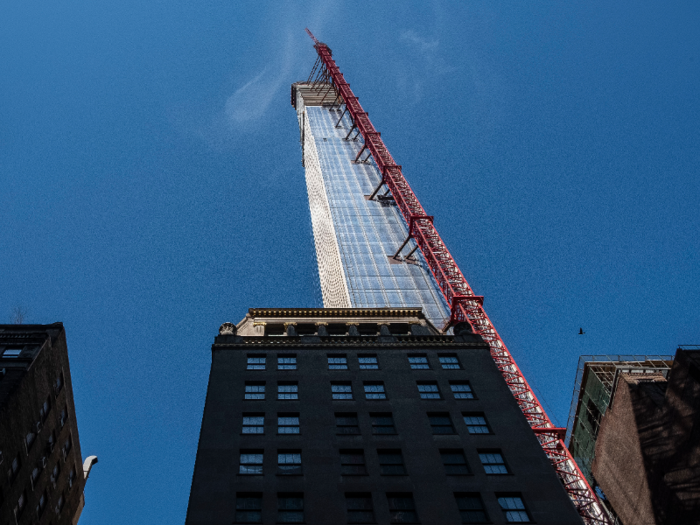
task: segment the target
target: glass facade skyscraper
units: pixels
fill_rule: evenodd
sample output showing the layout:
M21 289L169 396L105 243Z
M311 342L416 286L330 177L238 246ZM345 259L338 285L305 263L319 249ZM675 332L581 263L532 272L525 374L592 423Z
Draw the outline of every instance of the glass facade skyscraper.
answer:
M408 229L391 196L379 193L373 199L369 198L381 181L381 174L371 158L364 162L365 153L354 162L363 145L361 135L353 139L351 120L338 105L331 105L333 96L323 98L324 85L301 83L294 85L293 98L299 121L308 194L324 307L420 307L435 326L441 327L450 315L449 309L419 249L406 257L415 247L414 240L409 241L398 258L392 257L408 236Z

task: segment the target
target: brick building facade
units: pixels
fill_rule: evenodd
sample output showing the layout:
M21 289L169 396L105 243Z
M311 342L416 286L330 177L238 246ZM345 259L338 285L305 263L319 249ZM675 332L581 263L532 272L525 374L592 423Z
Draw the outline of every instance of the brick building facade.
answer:
M63 525L76 524L84 505L83 491L87 474L84 470L75 412L65 332L61 322L48 325L0 325L0 523L18 525L30 524ZM86 471L97 460L93 455L85 464Z

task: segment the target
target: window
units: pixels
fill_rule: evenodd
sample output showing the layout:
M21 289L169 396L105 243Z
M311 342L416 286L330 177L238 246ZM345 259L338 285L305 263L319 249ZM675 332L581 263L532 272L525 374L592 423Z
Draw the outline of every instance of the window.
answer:
M263 475L263 450L241 450L240 455L240 459L239 474L244 475Z
M341 435L359 435L360 432L357 415L356 413L335 413L336 425L336 434Z
M428 415L433 434L454 434L456 433L449 414L445 412L446 413L428 413Z
M19 517L24 509L26 505L26 492L22 491L14 508L14 510L15 518Z
M3 358L18 358L23 350L20 348L7 348L9 349L5 349L2 355Z
M247 370L266 370L266 359L265 355L248 355L247 362Z
M242 434L264 434L264 414L260 413L243 413L243 421Z
M28 451L30 450L36 438L36 434L35 433L30 431L26 436L25 438L27 450Z
M381 475L406 475L406 471L403 460L401 450L395 449L397 450L378 450L377 452L379 460L380 470Z
M441 399L441 397L438 386L437 382L418 382L417 384L421 399L427 400L430 399Z
M300 434L299 414L278 414L278 434Z
M475 399L472 389L468 381L450 381L450 386L453 393L455 399Z
M262 493L236 493L236 506L235 519L236 523L262 523Z
M438 354L440 364L441 364L442 368L447 370L454 369L461 369L461 366L457 357L456 354Z
M409 354L408 358L410 366L410 368L415 370L420 369L430 369L429 363L427 358L425 354Z
M36 507L36 512L38 516L42 516L41 515L46 506L47 502L47 495L46 490L44 490L39 499L38 505Z
M528 513L525 508L524 503L519 494L496 494L499 504L505 515L506 522L511 523L527 523L531 521Z
M446 474L449 475L470 475L471 473L465 456L463 451L458 449L441 449L440 452L442 461L444 465Z
M61 509L62 510L65 503L65 497L63 493L60 496L56 505L56 514L60 514Z
M364 382L364 388L366 399L370 400L375 399L386 399L386 395L383 382Z
M298 382L278 382L278 400L298 400Z
M64 460L72 448L72 444L71 435L70 437L69 435L64 444L63 450L63 454L64 458Z
M61 412L59 423L61 428L64 426L67 420L67 409L65 408L63 408Z
M407 523L419 523L412 495L409 493L387 493L388 504L390 512L390 522L402 524Z
M509 472L502 455L499 450L490 451L480 450L479 455L480 459L485 470L486 474L508 474Z
M58 480L58 476L60 472L60 465L58 462L54 467L50 480L53 484L54 483Z
M277 523L304 523L303 495L299 493L280 493L278 496L278 514Z
M370 354L361 354L358 356L359 364L359 369L379 369L378 362L376 355Z
M365 463L364 451L360 449L354 449L352 450L348 449L344 450L340 449L341 475L366 475L367 473Z
M351 382L334 382L331 384L332 390L332 398L335 400L353 400L352 390Z
M14 481L15 478L20 469L21 465L21 460L19 454L13 459L13 460L11 464L10 469L8 469L8 474L10 478L11 482Z
M347 362L347 357L344 355L332 355L328 354L328 366L329 370L344 370L348 369Z
M488 425L485 417L483 413L464 413L463 415L464 421L467 426L469 434L490 434L492 433Z
M44 402L40 410L40 414L41 420L43 423L46 419L50 410L51 405L50 402L50 395Z
M376 523L373 508L371 493L345 493L346 501L348 519L347 520L349 524L361 524Z
M72 488L76 478L76 472L75 467L73 467L69 474L69 488Z
M376 435L394 435L397 433L395 427L393 417L391 413L370 413L372 428L372 433Z
M54 386L56 394L58 394L61 390L64 382L63 379L63 373L59 374L57 378Z
M265 382L245 382L245 400L265 400Z
M35 467L32 471L31 476L32 485L33 487L36 482L37 478L39 477L40 471L39 467Z
M462 523L489 523L488 517L485 511L482 499L478 493L455 493L455 498L460 512Z
M297 366L296 355L292 354L288 355L279 355L277 359L277 366L278 370L296 370Z
M302 475L301 450L278 450L278 475Z

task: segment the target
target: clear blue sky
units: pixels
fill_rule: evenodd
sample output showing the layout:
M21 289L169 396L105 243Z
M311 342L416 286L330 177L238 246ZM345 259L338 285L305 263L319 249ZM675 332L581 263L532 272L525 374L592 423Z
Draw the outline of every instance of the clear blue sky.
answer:
M249 307L320 305L295 112L290 105L289 84L307 77L315 57L305 26L330 45L339 64L464 272L509 348L557 422L565 424L578 356L584 353L672 353L679 343L700 343L700 35L700 3L696 0L543 1L502 0L339 2L58 0L0 3L0 320L6 322L16 304L27 308L29 323L64 322L67 332L82 451L100 457L88 484L82 524L170 524L184 521L210 364L210 346L221 322L241 320Z

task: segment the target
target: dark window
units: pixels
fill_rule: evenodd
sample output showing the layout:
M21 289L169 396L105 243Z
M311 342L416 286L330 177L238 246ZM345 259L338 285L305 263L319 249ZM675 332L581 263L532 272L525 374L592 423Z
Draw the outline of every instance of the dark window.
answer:
M266 359L265 355L248 355L247 360L247 370L265 370L266 366Z
M298 413L294 414L278 414L278 434L299 434L300 432L299 414Z
M409 493L387 493L388 504L390 512L391 523L396 523L400 524L409 523L419 523L412 495Z
M381 475L406 475L406 471L401 451L397 449L395 450L377 450L379 461Z
M296 355L278 355L277 360L278 370L296 370L297 366Z
M21 465L21 459L19 453L12 461L11 466L10 464L10 469L8 469L8 473L10 478L11 483L15 478L16 477L20 469Z
M38 516L41 516L46 506L48 499L46 490L44 490L39 499L39 501L36 507L36 512Z
M483 413L464 413L463 415L464 421L467 426L469 434L492 434L485 417Z
M278 400L298 400L298 382L278 382Z
M463 451L458 449L441 449L440 452L445 469L446 475L467 475L471 474L466 458Z
M20 348L7 348L9 349L5 349L2 355L3 358L18 358L23 350Z
M440 363L443 369L461 369L461 366L457 357L456 354L438 354Z
M397 433L395 427L393 417L391 413L370 413L372 428L372 433L376 435L393 435Z
M304 515L303 494L299 493L278 493L278 514L277 523L304 523Z
M31 448L36 438L36 434L34 432L30 431L26 436L25 440L26 442L27 451L29 451Z
M598 433L601 419L601 413L593 400L589 398L586 404L587 410L586 414L588 422L592 430L593 437L596 438Z
M236 508L235 519L236 523L262 523L262 493L236 493Z
M263 475L263 450L241 450L240 453L239 474L248 475Z
M76 478L76 471L74 466L69 474L69 488L72 488Z
M411 369L430 369L430 368L426 354L409 354L408 359Z
M335 400L353 400L352 387L350 382L331 382L332 390L332 398Z
M455 493L455 498L461 515L462 523L489 523L488 517L485 511L482 499L478 493Z
M503 457L500 450L479 450L478 453L486 474L507 474L509 473Z
M520 494L496 494L500 506L504 513L507 523L528 523L531 521L528 513L525 507L524 502Z
M386 399L386 394L383 382L364 382L364 388L366 399L372 400L375 399Z
M301 475L302 473L301 450L278 450L278 474L283 475Z
M245 382L245 400L265 400L265 382Z
M373 510L372 498L370 493L345 493L348 518L348 524L359 524L376 523L376 522Z
M469 382L465 381L450 381L450 386L454 396L457 399L475 399L475 397Z
M19 497L14 509L15 518L19 517L24 509L26 505L26 492L23 490Z
M428 415L433 434L454 434L456 433L449 414L450 413L428 413Z
M344 370L348 369L347 362L347 357L344 355L332 355L330 354L327 356L328 360L328 366L329 370Z
M63 373L61 373L57 376L56 381L54 386L55 390L55 393L58 394L62 388L62 387L64 383L63 377Z
M243 419L242 434L264 434L264 413L243 413Z
M426 399L424 400L433 399L441 399L441 397L437 382L431 381L433 382L417 382L418 391L419 391L421 399Z
M64 459L65 460L72 447L72 440L70 435L69 435L66 440L63 447L62 451Z
M63 408L60 416L59 423L61 428L63 427L67 420L67 409L65 408Z
M359 369L379 369L378 364L378 360L376 356L377 355L363 354L358 355L359 365Z
M51 396L47 397L42 406L40 409L40 415L42 423L46 420L47 417L50 410L51 405L50 402L50 397Z
M341 472L342 475L365 475L367 474L365 462L364 451L360 449L346 449L344 450L340 450Z
M339 435L359 435L360 432L357 415L356 413L335 413L336 425L336 433Z

